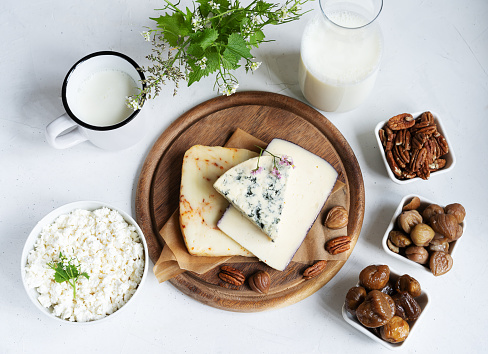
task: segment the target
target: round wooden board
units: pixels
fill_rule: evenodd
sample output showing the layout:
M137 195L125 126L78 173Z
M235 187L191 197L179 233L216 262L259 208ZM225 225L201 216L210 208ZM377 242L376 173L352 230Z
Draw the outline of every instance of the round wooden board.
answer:
M186 150L196 144L215 146L223 145L236 130L240 128L267 143L274 138L286 139L303 147L329 161L339 173L339 179L345 183L344 193L346 194L349 213L348 235L352 238L351 252L357 242L363 221L365 197L362 177L359 165L351 148L337 128L318 112L305 104L289 97L273 93L253 91L237 93L229 97L221 96L202 103L181 116L159 137L146 158L139 179L136 195L136 218L146 238L151 260L156 264L164 243L158 232L178 206L182 159ZM217 276L218 268L201 275L186 271L169 281L185 294L207 305L226 310L242 312L253 312L286 306L297 302L314 293L334 277L346 261L329 261L325 270L320 276L307 281L303 280L302 274L307 265L293 262L282 272L276 271L261 262L240 263L235 265L248 276L260 268L271 274L271 291L265 296L252 291L246 284L238 288L221 283Z

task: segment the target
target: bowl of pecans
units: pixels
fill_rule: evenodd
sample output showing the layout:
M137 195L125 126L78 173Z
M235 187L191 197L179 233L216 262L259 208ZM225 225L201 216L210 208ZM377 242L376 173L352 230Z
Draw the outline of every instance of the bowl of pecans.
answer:
M375 128L375 133L378 144L382 152L382 157L389 176L395 183L404 184L419 180L426 180L433 176L448 172L453 169L456 161L452 147L447 137L438 114L427 111L426 112L404 113L395 116L385 121L379 122Z

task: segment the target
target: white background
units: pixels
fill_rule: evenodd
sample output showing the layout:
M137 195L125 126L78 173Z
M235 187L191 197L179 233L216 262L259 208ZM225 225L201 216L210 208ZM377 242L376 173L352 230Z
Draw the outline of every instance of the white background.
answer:
M168 283L159 284L151 272L132 310L102 324L80 327L59 324L40 313L29 300L23 288L20 273L20 257L25 239L38 220L60 205L79 200L101 200L134 214L135 189L142 164L152 145L169 124L190 108L218 94L212 90L213 78L205 79L190 88L182 88L176 97L172 96L173 87L168 84L159 98L146 104L142 113L151 117L151 128L143 142L124 151L106 152L86 142L68 150L56 150L48 146L44 137L45 125L63 113L60 91L65 74L77 60L89 53L102 50L113 50L125 53L144 66L150 47L139 33L150 25L164 1L108 0L100 1L46 0L42 1L2 0L0 7L0 251L0 353L116 352L211 353L286 353L389 352L385 348L358 332L343 321L340 311L345 292L356 283L359 271L370 263L385 263L402 273L413 274L431 294L431 305L405 348L405 352L481 352L488 344L487 299L487 200L486 175L488 171L486 121L488 114L488 4L486 0L447 1L443 0L386 0L379 21L384 33L385 53L375 88L368 100L360 108L348 113L325 115L343 134L355 152L363 173L366 193L366 210L361 235L352 256L335 278L315 294L297 304L282 309L255 314L233 313L211 308L185 296ZM417 193L440 204L459 202L466 206L468 229L457 245L452 272L438 278L396 260L382 251L381 240L395 208L403 195ZM424 181L401 186L388 179L373 133L376 123L402 112L413 112L431 110L440 114L457 157L457 165L452 172ZM261 90L279 93L304 101L297 84L297 67L301 33L309 15L297 22L265 29L266 36L275 40L252 52L264 65L251 76L239 71L240 90ZM305 7L319 7L317 1Z

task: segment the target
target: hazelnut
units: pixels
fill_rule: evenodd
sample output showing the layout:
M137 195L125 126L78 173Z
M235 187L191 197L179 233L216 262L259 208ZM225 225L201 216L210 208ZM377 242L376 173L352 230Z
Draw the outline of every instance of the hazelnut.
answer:
M461 204L457 203L447 205L444 209L445 213L447 214L451 214L455 216L456 216L458 223L462 223L465 217L466 213L465 209Z
M449 254L445 252L435 252L431 255L430 260L430 269L434 276L437 276L442 275L448 272L452 268L453 264L453 260L450 254Z
M420 223L422 223L422 217L417 210L410 210L402 212L398 218L398 223L402 230L403 229L409 235L411 231L414 226Z
M409 246L405 251L406 257L411 260L420 264L426 264L428 260L429 256L429 254L427 250L423 247L419 246Z
M412 297L416 297L421 295L421 288L419 283L416 279L412 277L407 274L404 274L398 278L395 287L396 291L399 292L405 291L409 293Z
M349 290L346 295L345 302L345 307L348 312L354 316L356 315L356 311L358 307L364 300L366 298L367 294L366 290L363 287L357 286L350 289Z
M414 210L419 208L421 203L419 197L416 196L412 198L409 203L405 204L402 209L403 211Z
M449 242L453 241L457 239L458 229L458 224L456 216L449 214L438 214L431 217L430 222L432 228L435 232L440 234L446 237Z
M412 242L410 238L402 232L401 231L392 230L389 234L389 238L394 245L398 247L405 247L410 246Z
M328 213L325 222L325 224L328 228L333 229L339 229L344 227L347 226L348 222L348 214L346 209L341 206L336 206L331 209Z
M404 341L408 337L409 333L409 324L405 320L398 316L394 316L387 324L380 328L380 335L382 339L390 343L399 343Z
M444 209L440 206L436 204L431 204L423 211L422 215L424 219L424 220L429 221L432 216L439 214L444 214Z
M426 224L421 223L414 226L410 234L410 236L414 244L418 246L427 246L433 238L435 234L434 230L429 226Z
M371 328L379 327L385 325L394 316L394 312L392 308L388 299L389 295L387 295L377 290L373 290L368 293L365 299L358 307L356 311L357 320L366 327Z
M362 270L359 275L359 279L360 285L364 287L368 290L379 290L386 286L389 280L390 272L388 265L370 265Z
M389 249L393 252L398 254L400 251L399 247L398 247L394 244L392 242L389 238L387 241L387 245Z
M428 247L428 250L432 252L440 251L444 252L448 252L449 248L449 243L443 236L442 238L436 239L434 238L430 243Z
M270 278L269 274L265 271L259 271L255 273L248 279L249 287L250 285L251 289L259 293L263 294L267 294L269 290L270 286Z
M460 238L463 234L463 227L460 225L458 225L458 229L456 237L456 240Z

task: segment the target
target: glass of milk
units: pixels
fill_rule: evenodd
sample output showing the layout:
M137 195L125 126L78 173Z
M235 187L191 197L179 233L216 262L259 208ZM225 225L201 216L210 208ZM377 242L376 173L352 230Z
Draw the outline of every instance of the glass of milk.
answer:
M343 112L352 110L359 106L368 96L374 85L382 56L383 46L383 38L377 20L382 8L383 0L319 0L321 10L306 25L302 38L300 54L299 75L299 85L305 97L312 105L321 110L329 112Z
M78 61L69 71L63 83L62 92L62 100L66 113L49 124L46 128L47 141L55 148L67 148L87 140L99 147L110 150L119 150L131 146L140 140L146 132L144 117L140 114L140 109L135 111L127 107L126 102L127 97L137 94L144 86L143 82L145 78L142 72L138 70L139 66L130 58L123 54L111 51L104 51L91 54Z

